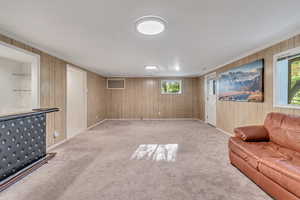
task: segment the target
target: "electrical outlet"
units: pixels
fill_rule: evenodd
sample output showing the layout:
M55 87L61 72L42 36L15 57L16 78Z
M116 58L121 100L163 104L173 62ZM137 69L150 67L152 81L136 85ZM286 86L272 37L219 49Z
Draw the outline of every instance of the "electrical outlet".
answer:
M53 135L54 137L55 138L59 137L60 133L57 131L55 131Z

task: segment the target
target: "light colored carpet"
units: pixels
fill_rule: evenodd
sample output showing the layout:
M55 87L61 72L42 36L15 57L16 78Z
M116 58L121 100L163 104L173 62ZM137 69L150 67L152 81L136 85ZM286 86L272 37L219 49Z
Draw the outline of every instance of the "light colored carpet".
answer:
M269 196L229 163L227 145L228 136L200 122L188 120L184 121L107 121L90 131L81 134L53 150L59 154L47 164L0 194L0 200L270 200ZM147 160L130 160L131 156L140 144L178 144L178 149L176 162L171 162Z

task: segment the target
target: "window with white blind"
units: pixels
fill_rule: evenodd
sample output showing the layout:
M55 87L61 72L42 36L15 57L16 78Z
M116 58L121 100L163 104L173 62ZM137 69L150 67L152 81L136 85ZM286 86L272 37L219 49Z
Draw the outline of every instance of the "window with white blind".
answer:
M295 48L297 49L292 49L274 56L274 107L281 107L300 108L300 48Z

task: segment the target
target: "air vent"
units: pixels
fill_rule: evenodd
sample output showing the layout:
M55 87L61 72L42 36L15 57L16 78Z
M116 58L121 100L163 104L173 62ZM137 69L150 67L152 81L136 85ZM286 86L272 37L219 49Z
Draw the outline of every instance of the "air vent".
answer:
M107 89L125 89L125 80L123 79L107 79Z

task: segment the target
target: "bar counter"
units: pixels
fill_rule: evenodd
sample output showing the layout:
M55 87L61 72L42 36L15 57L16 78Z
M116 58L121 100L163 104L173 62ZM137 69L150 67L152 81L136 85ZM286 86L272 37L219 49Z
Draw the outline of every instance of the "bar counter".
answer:
M2 182L18 173L27 167L38 161L46 156L46 114L59 111L59 108L43 108L31 110L27 112L15 113L4 115L0 115L0 182Z

